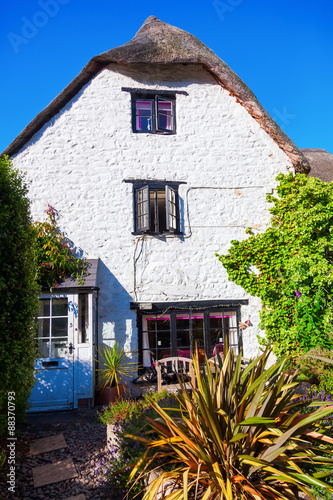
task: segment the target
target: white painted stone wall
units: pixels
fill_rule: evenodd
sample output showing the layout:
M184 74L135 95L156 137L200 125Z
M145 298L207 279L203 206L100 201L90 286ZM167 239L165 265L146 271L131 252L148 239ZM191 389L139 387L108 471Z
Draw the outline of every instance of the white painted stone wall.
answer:
M100 339L110 344L115 339L133 348L137 345L136 314L129 310L129 301L161 301L249 298L249 305L242 308L242 320L250 318L254 326L244 330L244 349L246 357L256 354L260 301L247 296L241 288L230 282L215 253L226 254L231 240L245 238L245 228L251 226L260 231L264 230L269 222L266 194L274 188L276 175L291 168L291 161L240 104L199 65L136 65L124 66L113 64L101 72L55 117L39 131L14 159L14 165L27 172L31 183L30 189L33 217L40 220L48 203L60 212L59 226L86 257L101 258L99 314ZM185 182L179 189L184 236L153 237L133 235L133 197L131 184L123 183L123 179L150 179ZM189 95L176 95L177 135L133 134L131 123L131 95L121 87L185 90Z

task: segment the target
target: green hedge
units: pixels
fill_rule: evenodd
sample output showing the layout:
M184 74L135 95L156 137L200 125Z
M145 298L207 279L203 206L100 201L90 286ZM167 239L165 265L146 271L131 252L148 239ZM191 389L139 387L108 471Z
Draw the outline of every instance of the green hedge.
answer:
M14 169L8 157L1 157L0 162L0 366L0 432L3 436L6 430L8 407L8 392L15 392L16 419L20 420L27 406L27 401L34 383L34 363L36 355L36 347L35 343L36 329L35 317L37 316L39 287L36 282L37 269L36 264L36 231L32 225L29 200L27 196L27 188L23 175Z

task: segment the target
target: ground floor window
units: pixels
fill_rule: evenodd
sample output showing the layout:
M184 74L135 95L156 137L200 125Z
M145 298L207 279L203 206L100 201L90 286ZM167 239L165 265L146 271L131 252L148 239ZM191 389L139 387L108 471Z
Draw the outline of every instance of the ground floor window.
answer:
M226 309L218 308L204 309L200 310L191 307L184 310L174 310L169 312L157 314L142 314L142 366L147 367L152 366L156 360L172 356L180 356L190 358L197 345L200 363L204 361L205 355L209 357L216 355L217 351L223 352L225 335L229 344L237 354L241 345L241 333L238 327L239 317L239 308Z

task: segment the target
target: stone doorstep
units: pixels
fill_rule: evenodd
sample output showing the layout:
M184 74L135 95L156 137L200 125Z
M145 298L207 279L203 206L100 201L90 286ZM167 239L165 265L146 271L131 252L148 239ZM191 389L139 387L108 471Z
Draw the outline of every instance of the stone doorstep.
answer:
M41 454L59 449L68 447L65 441L63 433L43 438L33 441L30 446L30 454L33 455Z
M34 486L36 488L47 485L67 480L78 476L77 472L74 465L73 460L70 458L65 460L50 464L35 467L32 469Z

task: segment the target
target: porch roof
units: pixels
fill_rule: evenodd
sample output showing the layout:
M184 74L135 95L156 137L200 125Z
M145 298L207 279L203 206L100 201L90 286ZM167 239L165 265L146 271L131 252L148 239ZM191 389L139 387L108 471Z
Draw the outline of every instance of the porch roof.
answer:
M67 290L74 291L74 289L82 290L82 291L90 289L91 290L98 289L97 284L97 275L98 269L99 259L86 259L89 266L87 270L87 274L84 278L84 284L80 285L75 278L71 277L67 278L63 281L54 286L54 291L63 291Z

